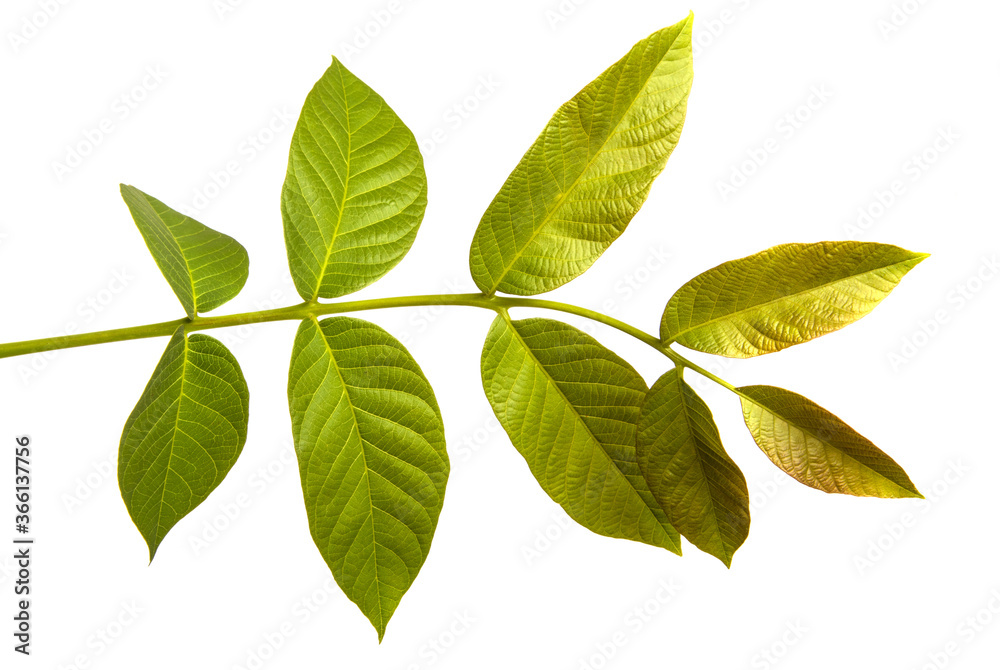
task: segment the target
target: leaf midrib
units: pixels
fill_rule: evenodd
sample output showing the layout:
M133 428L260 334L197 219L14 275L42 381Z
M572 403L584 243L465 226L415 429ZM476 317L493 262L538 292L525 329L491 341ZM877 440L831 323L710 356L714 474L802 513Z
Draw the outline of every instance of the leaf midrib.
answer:
M316 285L313 293L312 300L317 300L325 278L330 258L334 248L344 216L344 209L346 205L347 197L351 175L351 162L353 133L351 129L350 113L343 68L338 64L338 73L343 94L345 123L347 132L347 149L345 153L345 173L343 191L336 224L330 241L327 247L323 263L318 272Z
M677 386L679 394L682 413L694 446L697 464L702 477L709 489L708 496L712 511L710 518L716 530L720 542L727 559L727 563L732 561L734 553L728 546L724 539L718 516L715 498L711 490L712 488L703 463L701 444L693 429L688 410L688 403L685 397L685 384L681 375L675 373L674 382Z
M186 380L185 372L188 362L188 339L182 331L181 336L183 345L182 356L182 362L180 372L180 384L176 409L171 430L171 436L168 451L168 456L159 506L157 510L157 531L155 540L157 547L165 535L160 536L159 531L162 524L162 515L167 487L166 482L169 477L179 423L179 418L184 397L184 388Z
M198 303L192 271L184 250L180 245L170 226L156 210L149 201L150 197L135 187L126 186L139 196L141 207L147 208L155 220L159 221L166 231L168 240L173 246L184 265L186 272L187 283L190 291L191 309L188 316L193 318L197 315L198 309ZM183 214L184 220L191 219Z
M316 317L310 317L312 324L316 328L330 359L330 366L335 370L343 388L343 393L351 410L352 419L359 438L361 456L365 472L364 476L367 489L372 532L372 551L374 567L374 577L379 616L379 629L380 640L385 621L382 604L381 585L378 576L378 563L377 550L378 544L375 534L375 518L371 487L370 474L365 447L365 440L361 434L361 430L354 404L349 392L347 383L340 369L333 351Z

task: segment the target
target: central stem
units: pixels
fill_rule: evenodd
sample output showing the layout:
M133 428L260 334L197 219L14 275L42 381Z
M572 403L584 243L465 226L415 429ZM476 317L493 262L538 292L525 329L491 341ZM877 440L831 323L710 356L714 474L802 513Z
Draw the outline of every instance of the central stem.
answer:
M488 309L495 312L518 307L545 309L572 314L598 322L625 333L654 348L679 366L691 369L734 392L733 386L685 358L665 345L656 337L617 319L589 309L560 302L530 298L490 296L479 293L462 294L441 294L406 296L327 303L309 302L275 309L218 316L187 318L133 327L0 344L0 359L55 350L128 340L170 336L181 326L190 332L285 320L300 320L313 317L379 309L424 306L464 306Z

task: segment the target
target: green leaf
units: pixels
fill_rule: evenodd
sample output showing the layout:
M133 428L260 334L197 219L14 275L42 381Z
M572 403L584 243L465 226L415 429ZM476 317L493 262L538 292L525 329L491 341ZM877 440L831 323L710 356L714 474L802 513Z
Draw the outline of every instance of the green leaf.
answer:
M551 290L584 273L625 229L648 195L652 182L663 169L681 134L692 77L691 35L693 16L683 21L655 33L635 45L629 53L594 80L558 110L508 178L482 218L471 245L470 266L476 285L485 293L501 292L527 296Z
M664 343L676 342L695 350L729 357L744 358L775 352L829 333L852 323L869 313L895 288L907 272L928 256L885 244L848 241L780 245L744 258L724 263L694 278L678 290L668 302L662 317L660 332Z
M359 319L338 316L319 322L312 318L301 323L295 340L289 376L288 396L305 503L312 537L340 587L373 624L381 641L389 620L426 559L442 506L449 469L441 416L431 386L405 347L380 327Z
M776 465L803 484L827 492L886 498L923 497L900 466L887 455L836 416L801 395L780 388L768 386L749 386L736 389L740 395L745 422L758 445Z
M745 478L737 465L724 450L718 430L707 405L683 379L680 369L674 368L663 375L651 388L642 406L638 427L637 457L640 468L651 491L674 527L698 548L718 558L729 568L735 552L748 536L750 522L749 495Z
M122 196L156 263L190 318L218 307L235 297L243 287L248 277L249 261L245 248L234 239L172 209L158 200L131 186L122 184L120 188Z
M304 299L335 298L360 290L383 276L400 261L412 245L425 210L427 186L423 163L415 137L384 100L336 59L307 96L293 135L286 177L280 198L289 264L297 291Z
M642 378L629 364L584 333L563 323L539 318L516 321L498 315L487 336L481 362L484 390L497 418L545 492L579 523L600 535L633 540L681 553L680 539L645 483L636 460L636 425L647 388Z
M218 486L237 460L246 441L249 404L247 385L236 359L222 343L206 335L196 333L186 338L182 325L174 333L137 404L125 424L119 448L118 477L122 497L131 517L147 543L151 560L164 537L177 522L202 502Z

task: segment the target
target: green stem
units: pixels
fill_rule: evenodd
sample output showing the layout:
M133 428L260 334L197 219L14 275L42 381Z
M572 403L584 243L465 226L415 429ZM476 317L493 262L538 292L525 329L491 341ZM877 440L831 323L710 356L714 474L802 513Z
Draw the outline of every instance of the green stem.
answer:
M4 358L111 342L170 336L182 325L189 332L287 320L300 320L312 317L389 308L424 306L464 306L488 309L498 313L505 313L508 309L518 307L545 309L572 314L598 322L628 334L660 352L680 367L690 369L734 392L735 387L680 355L665 345L656 337L617 319L583 307L543 299L491 296L478 293L407 296L327 303L309 302L291 306L260 311L218 316L187 318L134 327L0 344L0 358Z

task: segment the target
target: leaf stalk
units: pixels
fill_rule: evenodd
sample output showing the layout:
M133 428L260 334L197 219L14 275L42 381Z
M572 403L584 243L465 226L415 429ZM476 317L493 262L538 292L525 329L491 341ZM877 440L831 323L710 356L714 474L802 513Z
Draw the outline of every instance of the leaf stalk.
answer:
M288 320L300 320L338 314L384 309L427 306L461 306L485 309L504 315L511 308L543 309L571 314L597 322L627 334L660 352L679 367L690 369L731 391L737 392L734 386L679 354L653 335L613 317L584 307L543 299L489 295L481 293L435 294L391 297L326 303L312 301L279 308L226 315L188 318L124 328L0 344L0 359L50 351L123 341L171 336L181 324L187 332L192 332Z

